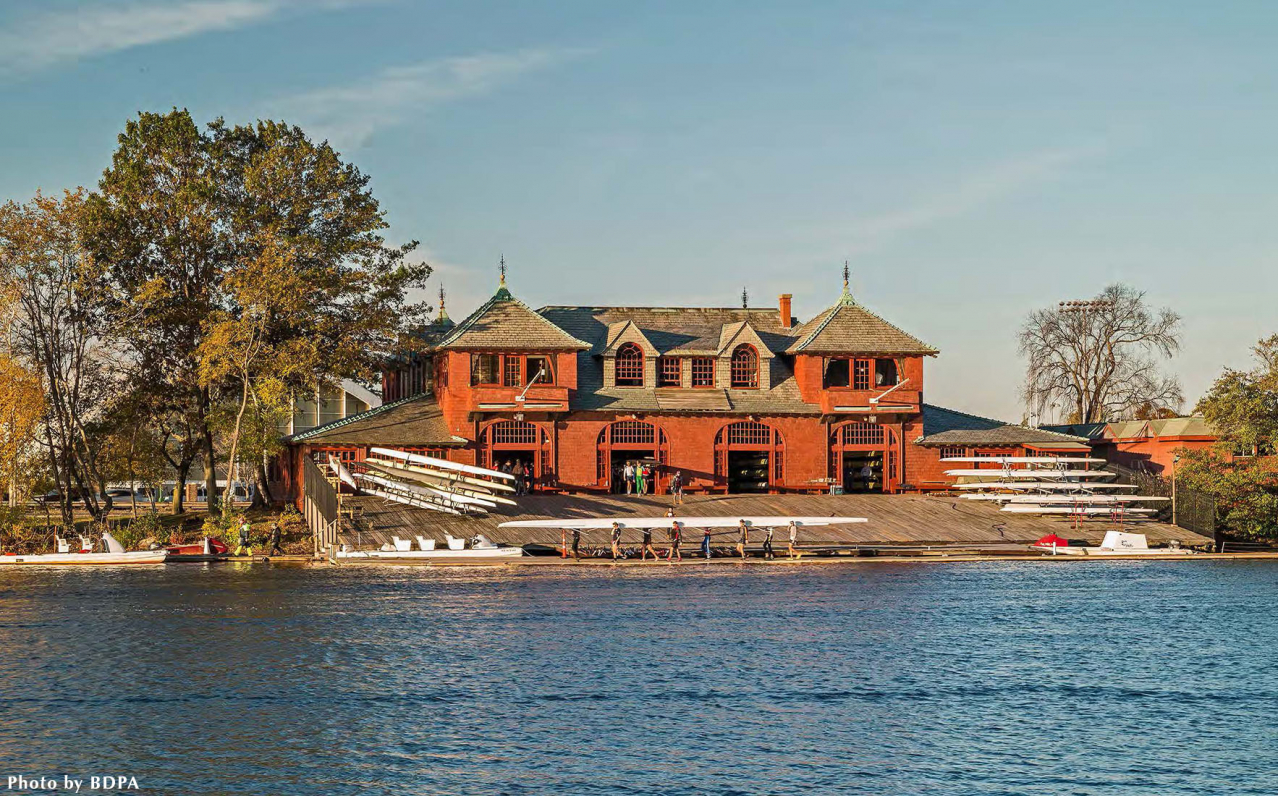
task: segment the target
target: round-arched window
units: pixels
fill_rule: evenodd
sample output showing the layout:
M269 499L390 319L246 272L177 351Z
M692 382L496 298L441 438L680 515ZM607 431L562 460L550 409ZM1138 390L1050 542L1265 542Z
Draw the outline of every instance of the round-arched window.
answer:
M731 359L731 387L736 388L757 388L759 384L759 359L758 354L754 347L748 344L740 344L733 352Z
M636 345L632 343L626 343L618 350L615 360L615 382L617 386L627 386L642 387L644 383L644 358L642 350Z

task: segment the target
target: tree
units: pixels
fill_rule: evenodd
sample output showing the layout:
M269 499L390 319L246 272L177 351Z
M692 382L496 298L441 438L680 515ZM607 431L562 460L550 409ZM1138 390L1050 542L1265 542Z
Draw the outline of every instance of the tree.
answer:
M1222 445L1212 449L1180 450L1176 476L1181 486L1208 494L1216 501L1217 521L1223 529L1241 538L1260 539L1278 537L1278 467L1272 457L1233 457Z
M5 277L15 285L18 308L13 325L14 350L39 373L45 408L40 423L52 472L60 489L63 522L71 525L74 500L82 498L95 521L104 518L112 509L102 457L102 420L119 391L118 366L107 345L109 337L106 294L100 265L83 247L82 233L86 195L82 188L59 199L37 195L28 205L7 204L0 212L0 251Z
M1168 308L1154 310L1147 306L1144 293L1119 283L1106 288L1091 301L1063 302L1055 308L1036 310L1029 315L1019 333L1020 353L1028 359L1024 396L1032 412L1042 415L1055 405L1069 408L1071 422L1087 423L1128 418L1140 411L1146 414L1178 409L1183 399L1177 378L1160 373L1155 359L1171 357L1180 347L1180 317Z
M263 403L267 378L309 393L320 383L348 377L372 379L380 361L405 340L408 328L425 322L429 307L408 301L409 290L424 286L430 266L406 260L416 242L393 248L384 241L385 215L368 189L368 178L325 143L315 144L299 128L274 121L231 127L218 119L201 132L185 110L162 115L144 113L128 125L93 203L92 247L105 264L117 303L114 316L125 329L144 380L165 386L175 412L199 434L212 512L215 507L218 448L214 439L219 408L229 402L236 417L227 426L229 464L238 457L247 406ZM287 285L292 294L282 295L278 286Z
M1195 407L1217 434L1231 449L1249 453L1273 453L1278 450L1278 334L1258 342L1253 349L1257 362L1256 368L1246 371L1227 369L1216 379L1208 393Z
M31 456L45 405L38 372L15 357L13 342L18 310L18 285L11 280L0 285L0 313L4 328L3 349L0 353L0 482L6 485L8 507L12 509L17 508L29 492Z

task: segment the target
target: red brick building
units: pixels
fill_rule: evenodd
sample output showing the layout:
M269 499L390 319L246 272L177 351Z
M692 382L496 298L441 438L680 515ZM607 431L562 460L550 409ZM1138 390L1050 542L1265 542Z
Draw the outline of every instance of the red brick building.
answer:
M427 353L399 363L384 375L382 407L292 436L290 481L297 484L302 456L327 451L358 462L370 445L403 448L490 468L516 460L531 469L537 490L616 491L624 463L643 460L655 467L658 492L678 470L688 490L723 492L824 491L832 485L850 491L906 491L947 487L941 456L1086 451L1086 440L955 412L924 404L924 361L939 351L860 305L846 289L827 310L801 324L791 315L791 296L782 295L776 308L550 306L534 311L512 295L503 282L493 297L458 325L441 310Z

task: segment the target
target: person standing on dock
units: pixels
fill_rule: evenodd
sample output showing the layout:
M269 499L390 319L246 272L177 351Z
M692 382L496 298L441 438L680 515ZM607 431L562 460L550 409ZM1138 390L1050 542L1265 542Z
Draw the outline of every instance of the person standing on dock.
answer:
M239 543L233 555L237 556L243 555L252 556L251 539L250 540L251 528L248 518L244 518L240 526L238 537Z
M673 561L676 557L682 562L682 555L680 550L681 540L681 525L677 522L672 522L671 527L668 531L670 543L670 550L668 556L668 561Z
M641 560L645 560L650 551L655 561L659 561L659 554L653 545L652 538L652 529L646 526L643 530L643 544L641 556Z
M798 529L795 522L791 521L788 528L789 534L788 554L791 559L796 559L800 556L796 549L796 545L798 533Z
M669 489L672 499L674 505L682 504L683 500L683 477L681 471L676 471L670 482Z
M621 525L617 522L613 522L611 533L611 548L612 558L615 562L620 555Z
M775 558L772 544L774 529L772 526L768 526L765 530L765 537L763 541L763 546L764 558L770 560Z
M740 557L743 561L746 559L746 547L748 536L748 528L745 520L739 521L739 536L737 545L737 549Z
M636 465L635 469L636 495L646 495L645 465L641 463Z
M623 471L623 475L625 483L625 494L629 495L633 493L635 484L635 469L633 463L627 462Z
M285 555L280 545L281 539L281 530L278 521L273 521L270 526L270 531L269 538L271 546L269 554L273 556L277 554Z

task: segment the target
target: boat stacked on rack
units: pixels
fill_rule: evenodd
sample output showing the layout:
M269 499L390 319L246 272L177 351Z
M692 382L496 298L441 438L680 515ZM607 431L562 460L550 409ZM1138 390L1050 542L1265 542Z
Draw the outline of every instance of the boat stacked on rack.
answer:
M957 486L962 499L1000 503L1004 512L1022 514L1050 515L1119 520L1149 519L1157 515L1166 498L1131 494L1137 487L1133 485L1110 483L1116 474L1106 470L1087 469L1088 465L1104 463L1103 459L1087 457L1005 456L1001 457L945 457L942 462L998 465L994 467L947 470L946 475L968 479Z
M499 505L514 505L515 476L503 472L387 448L371 447L365 460L347 465L331 454L327 457L329 469L340 482L358 493L370 494L396 503L454 515L470 515L483 514Z

